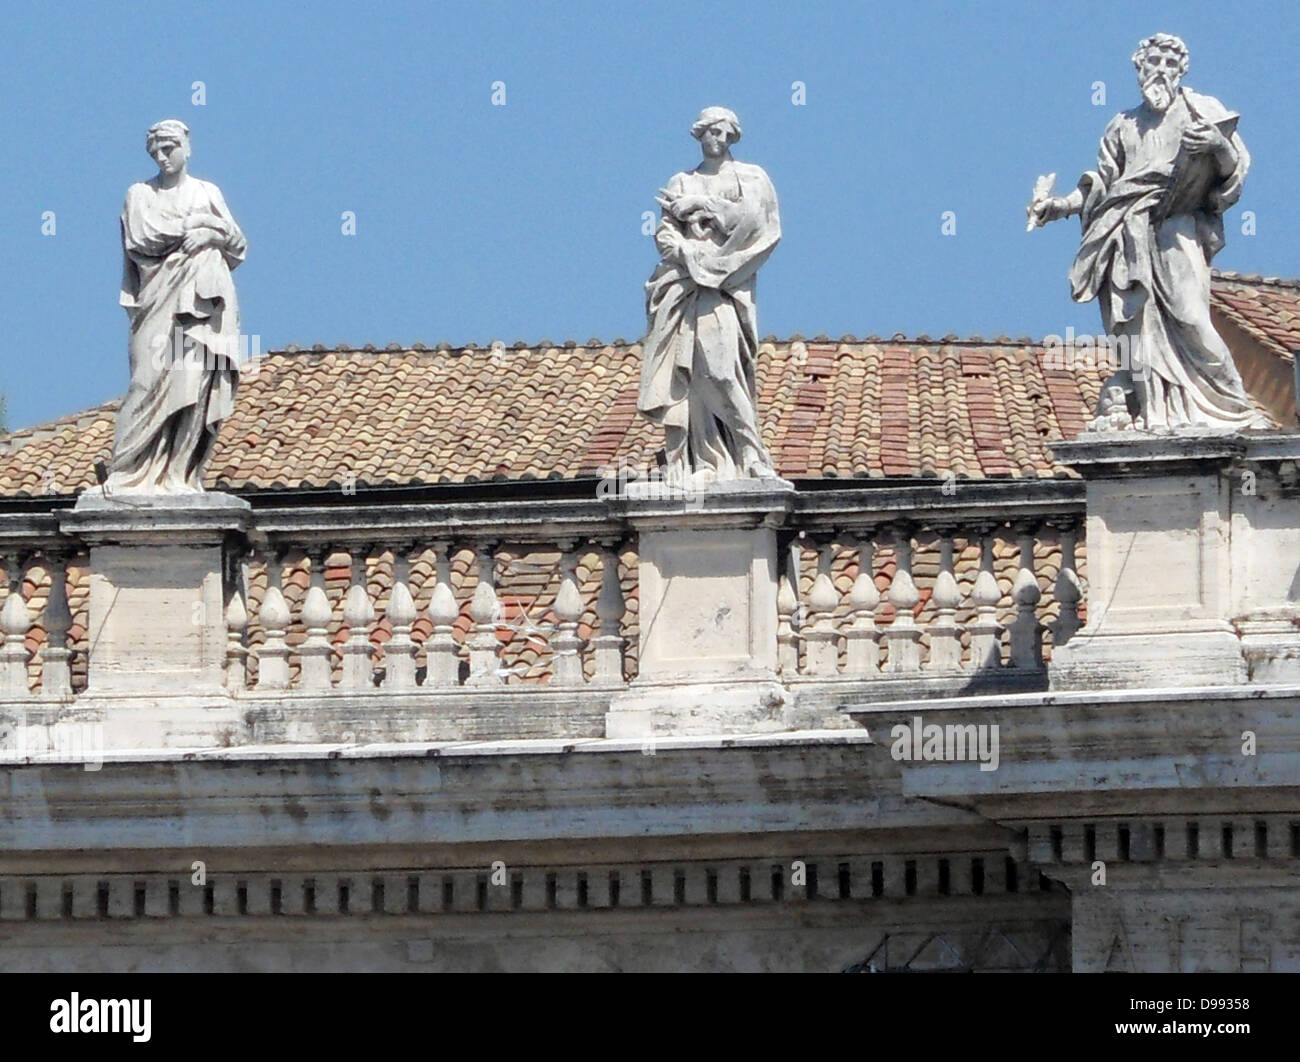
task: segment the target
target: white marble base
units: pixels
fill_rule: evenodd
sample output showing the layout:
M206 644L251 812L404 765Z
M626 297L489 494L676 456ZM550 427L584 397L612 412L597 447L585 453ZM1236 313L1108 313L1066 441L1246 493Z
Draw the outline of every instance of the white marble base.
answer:
M770 732L785 729L784 710L789 694L774 676L757 676L749 681L674 683L636 683L614 697L606 717L606 738L643 738L658 735L691 735Z
M1237 620L1236 625L1241 637L1241 647L1251 682L1268 684L1300 684L1300 630L1297 626L1297 617L1290 615L1265 615Z
M1135 688L1166 688L1239 685L1247 681L1246 664L1239 638L1231 630L1207 631L1174 630L1139 632L1089 632L1086 628L1075 635L1069 643L1054 650L1049 670L1050 687L1054 690L1089 690Z
M37 755L44 751L61 752L73 761L92 763L113 750L211 749L235 746L247 740L242 706L222 690L200 688L180 695L105 693L92 687L78 697L75 709L52 725L29 728L22 741L29 753Z
M638 676L628 689L614 696L605 727L608 736L639 737L654 733L728 733L779 728L786 693L777 679L777 531L747 506L714 522L698 522L657 514L639 521L639 639ZM784 504L786 493L769 480L742 480L709 488L710 498L731 494L729 487L772 505Z
M200 697L221 695L226 647L224 577L224 556L228 538L246 532L251 510L247 501L219 492L170 496L131 495L107 497L99 487L82 493L75 508L61 515L60 527L90 545L89 697L194 695Z
M1087 480L1087 624L1065 645L1054 649L1049 671L1051 689L1138 688L1238 685L1249 681L1293 681L1300 672L1300 642L1295 627L1281 620L1297 612L1295 597L1300 586L1296 516L1300 510L1286 470L1300 457L1300 438L1294 434L1182 433L1166 436L1132 433L1098 435L1052 445L1058 459L1079 469Z

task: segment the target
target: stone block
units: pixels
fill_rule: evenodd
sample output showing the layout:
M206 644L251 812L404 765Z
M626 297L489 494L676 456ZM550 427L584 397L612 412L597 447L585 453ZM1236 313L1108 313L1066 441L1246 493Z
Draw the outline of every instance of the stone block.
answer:
M144 913L146 917L155 918L169 917L171 913L170 906L170 888L171 882L166 878L154 875L144 881L145 895L145 908Z
M418 888L418 912L425 914L440 913L444 912L444 886L443 881L444 875L440 872L427 872L419 875Z
M777 537L769 518L788 503L789 489L762 482L745 487L713 488L703 515L666 512L652 504L633 506L632 519L638 530L638 596L639 638L638 675L629 688L613 697L607 719L607 737L641 737L656 733L726 733L781 729L785 693L777 679ZM710 511L715 503L725 512Z
M851 861L850 870L850 898L855 899L871 899L875 895L873 883L873 860L869 858L859 858Z
M233 917L239 914L238 884L234 878L229 876L208 879L213 891L213 914L222 917Z
M271 879L263 875L249 875L244 882L246 905L246 911L247 915L262 916L270 915L272 911Z
M35 880L36 898L36 917L42 920L56 920L64 917L64 880L58 877L42 877Z
M1132 433L1052 444L1058 459L1080 470L1087 480L1088 623L1053 655L1049 678L1054 689L1204 686L1300 682L1300 498L1293 488L1295 462L1300 458L1300 435L1277 432L1246 436L1226 433L1183 431L1167 437Z
M1088 573L1087 624L1066 644L1054 650L1050 670L1052 688L1168 687L1235 684L1245 681L1245 662L1232 620L1230 532L1232 499L1226 469L1239 448L1220 433L1168 437L1140 436L1086 440L1053 445L1059 459L1081 470L1087 480L1087 547Z
M555 873L555 905L557 909L566 910L572 910L579 908L579 891L578 872L571 868L559 868Z
M525 910L536 911L546 910L549 906L548 885L547 875L545 871L537 868L527 868L524 872L521 907Z
M736 904L741 902L740 875L740 864L723 864L716 867L717 881L717 903L722 904Z
M25 879L19 878L2 878L0 882L0 920L21 920L27 918L27 891L29 883Z
M136 882L132 877L116 875L106 879L108 887L107 916L112 919L128 919L136 916L135 894Z
M609 871L603 867L586 870L587 906L594 908L608 908L611 904L611 879Z
M193 884L192 879L187 876L179 881L179 904L180 914L185 917L197 917L205 914L205 900L206 886Z
M676 894L676 868L670 865L660 865L654 866L651 870L651 904L656 907L663 906L672 906L677 903Z
M99 877L79 875L70 879L72 891L72 917L79 920L99 918L98 898L99 894Z
M301 875L288 875L280 878L280 913L287 916L303 916L307 914L306 903L306 879ZM182 904L184 908L185 886L182 886Z
M692 863L687 865L683 868L684 878L684 896L685 904L695 906L704 905L709 902L709 868L699 864Z
M478 912L479 908L479 888L480 872L475 870L454 872L451 876L452 884L452 911L460 913Z
M624 866L615 869L618 881L618 908L636 908L644 905L642 872L640 866Z

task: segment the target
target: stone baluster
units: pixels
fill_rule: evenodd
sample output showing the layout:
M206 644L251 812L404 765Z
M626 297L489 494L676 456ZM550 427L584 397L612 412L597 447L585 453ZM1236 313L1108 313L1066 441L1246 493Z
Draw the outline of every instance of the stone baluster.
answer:
M977 613L968 628L970 635L970 670L996 669L1001 666L1001 652L1000 637L1002 628L997 619L997 605L1001 598L1001 592L994 574L994 528L985 528L975 532L979 535L981 552L979 573L972 589L971 599Z
M492 543L484 542L476 550L478 581L471 601L470 614L473 624L468 642L470 662L470 670L467 685L481 687L501 686L504 682L504 675L500 667L500 642L497 636L497 629L500 616L500 605L495 586L495 558Z
M285 638L290 621L289 610L282 591L282 559L272 552L267 561L267 589L260 608L259 618L264 634L264 642L257 654L258 662L258 675L257 690L286 690L290 684L290 649Z
M804 631L805 667L808 675L829 676L838 672L838 633L835 627L835 611L839 603L839 595L832 580L833 544L829 542L822 544L818 559L818 572L809 593L809 623Z
M553 653L552 680L556 686L575 686L584 683L583 661L581 654L583 642L578 633L579 623L583 610L583 603L576 576L577 555L571 542L561 542L561 584L553 606L559 628L551 640Z
M3 559L9 578L9 592L0 611L0 631L3 635L3 644L0 648L0 696L15 697L30 697L27 666L29 657L26 641L32 622L30 611L22 595L23 565L21 558L12 555Z
M1065 645L1081 626L1079 615L1079 603L1082 598L1082 588L1077 574L1076 558L1077 525L1072 518L1065 518L1055 524L1058 530L1061 552L1061 563L1054 589L1054 595L1059 605L1059 615L1052 625L1054 647Z
M875 613L881 597L875 583L874 562L874 544L871 535L858 538L859 572L847 598L851 619L845 631L846 647L846 673L854 675L876 675L879 671L879 632L875 620Z
M1010 652L1011 666L1023 669L1037 669L1043 667L1042 648L1042 627L1035 612L1042 595L1034 570L1034 526L1022 522L1017 528L1020 567L1014 580L1011 595L1017 609L1017 614L1011 625Z
M54 553L48 554L46 559L51 588L44 608L43 623L46 633L46 641L42 654L42 674L41 691L46 697L61 698L70 697L72 693L70 664L72 653L68 646L68 635L72 620L67 594L67 556Z
M930 648L927 670L942 672L960 671L962 656L961 631L955 620L956 613L961 597L954 573L954 543L950 529L941 528L937 530L940 548L940 570L930 598L936 613L929 626Z
M435 557L434 588L428 608L428 614L433 625L432 633L426 643L426 685L436 687L453 687L459 685L460 667L457 644L453 632L459 610L452 588L448 542L440 541L433 544Z
M601 544L602 569L601 586L596 605L599 634L590 641L594 662L594 682L606 685L622 684L624 680L623 655L625 640L621 632L621 624L626 611L626 605L619 575L618 541L604 540Z
M785 555L784 571L779 575L777 600L778 618L778 668L780 673L791 677L799 672L799 640L798 591L801 549L797 541L791 544Z
M351 585L344 601L343 619L349 630L348 638L342 647L343 664L341 687L353 690L367 689L373 685L373 649L370 637L376 614L367 589L367 548L359 545L350 551Z
M920 643L921 631L916 623L913 611L920 598L912 576L913 550L910 527L899 525L893 529L892 537L896 558L896 570L888 592L888 600L895 610L894 620L883 634L889 652L885 670L892 674L914 674L920 671Z
M300 688L306 690L330 689L333 685L332 666L334 650L329 633L333 613L326 589L326 568L330 552L329 547L321 546L314 552L309 554L310 572L309 586L302 605L301 618L306 635L298 650L301 663Z
M410 574L410 559L406 546L400 545L394 548L393 582L386 613L392 629L391 636L384 647L385 663L384 687L388 689L407 690L416 688L416 658L418 647L410 635L418 614L409 586Z
M231 695L242 693L247 688L247 671L249 650L246 643L249 618L246 602L246 589L247 583L245 566L241 558L236 565L236 576L225 611L227 642L225 666L225 687Z

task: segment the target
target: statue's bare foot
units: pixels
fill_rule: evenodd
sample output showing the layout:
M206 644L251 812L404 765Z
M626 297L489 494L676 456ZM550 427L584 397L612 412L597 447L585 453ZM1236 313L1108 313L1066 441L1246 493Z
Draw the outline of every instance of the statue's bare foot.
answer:
M756 478L777 478L776 471L768 458L751 452L748 456L744 466L744 474L749 477Z
M717 482L720 478L715 470L711 468L703 468L695 471L688 476L687 488L691 490L705 489Z

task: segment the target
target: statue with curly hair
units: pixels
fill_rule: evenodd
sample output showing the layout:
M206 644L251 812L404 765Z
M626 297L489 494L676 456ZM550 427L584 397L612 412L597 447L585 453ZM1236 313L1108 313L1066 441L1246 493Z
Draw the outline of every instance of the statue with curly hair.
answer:
M1180 38L1162 33L1143 40L1132 58L1144 102L1112 119L1102 138L1097 169L1084 174L1073 192L1061 198L1038 192L1028 209L1031 227L1074 214L1082 216L1082 243L1069 275L1073 298L1080 303L1098 298L1106 335L1128 341L1129 364L1119 368L1103 387L1093 431L1126 428L1161 431L1189 428L1241 428L1262 426L1227 347L1210 317L1210 261L1224 244L1223 213L1239 199L1251 159L1236 129L1239 116L1214 99L1181 85L1188 66L1188 50Z

